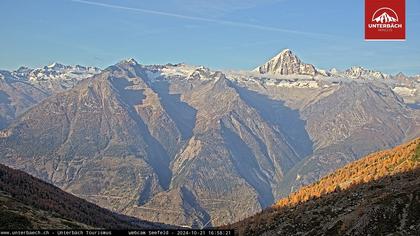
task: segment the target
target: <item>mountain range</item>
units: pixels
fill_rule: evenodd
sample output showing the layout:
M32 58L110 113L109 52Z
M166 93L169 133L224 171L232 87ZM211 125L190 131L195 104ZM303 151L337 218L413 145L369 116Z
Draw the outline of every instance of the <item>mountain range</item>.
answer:
M61 92L69 89L73 87L82 80L100 72L100 68L86 67L78 65L74 66L67 66L57 63L50 64L51 65L36 69L32 69L25 67L21 67L14 71L10 71L0 70L0 129L5 127L14 119L28 109L52 94Z
M0 71L0 163L25 171L70 193L113 211L150 221L199 228L232 223L252 215L304 185L312 183L336 169L369 153L394 146L420 136L420 111L416 106L419 102L419 77L408 77L402 74L391 76L357 67L342 72L321 70L312 65L304 63L291 50L285 50L254 71L214 71L206 67L181 64L143 65L132 59L127 59L102 70L98 68L55 64L39 69L20 68L16 71Z

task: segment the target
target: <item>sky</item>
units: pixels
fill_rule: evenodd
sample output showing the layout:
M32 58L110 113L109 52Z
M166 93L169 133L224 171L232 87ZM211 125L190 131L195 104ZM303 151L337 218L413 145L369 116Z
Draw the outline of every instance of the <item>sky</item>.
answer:
M170 0L0 0L0 69L14 70L21 66L36 68L56 62L94 66L104 68L126 58L134 58L142 64L186 63L196 65L202 65L215 69L250 70L263 63L284 49L289 48L297 54L304 62L313 64L317 67L323 69L337 68L342 70L354 66L360 66L393 74L401 72L411 75L420 74L420 0L406 0L407 40L402 42L371 42L364 41L364 0Z

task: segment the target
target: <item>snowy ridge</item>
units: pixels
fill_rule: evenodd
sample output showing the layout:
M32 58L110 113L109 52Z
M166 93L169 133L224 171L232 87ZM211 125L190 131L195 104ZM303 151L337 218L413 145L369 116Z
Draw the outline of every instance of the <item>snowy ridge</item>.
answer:
M301 62L299 58L293 54L290 50L285 50L264 65L266 67L260 67L252 71L225 70L221 72L229 80L247 87L251 87L256 86L265 88L274 87L278 88L315 89L335 86L341 83L349 83L353 82L362 83L385 83L397 94L401 96L408 103L416 103L420 102L420 77L408 77L401 73L394 76L388 75L381 72L354 66L344 71L340 71L336 69L327 70L323 70L315 68L316 73L299 72L299 70L295 73L283 73L289 69L275 67L282 73L275 73L269 72L265 73L261 73L262 68L271 68L279 61L280 64L290 66L295 69L297 64L301 68L301 64L310 65ZM202 80L212 80L216 78L217 71L213 71L203 66L196 66L184 64L168 64L164 65L152 65L144 66L147 75L151 82L161 79ZM298 63L294 65L288 63L282 63L286 60Z
M32 82L37 81L41 81L63 79L67 79L72 78L79 79L83 79L101 72L101 69L94 67L89 67L78 65L73 66L65 65L58 63L55 63L39 68L34 69L26 67L22 67L9 73L16 79L27 80Z
M101 69L94 67L89 67L78 65L73 66L65 65L58 63L55 63L39 68L34 69L26 67L21 67L11 72L4 71L1 73L2 77L14 80L26 81L27 82L38 87L51 91L53 90L57 92L62 91L75 86L76 84L85 79L101 72Z
M252 82L257 83L261 83L267 86L294 87L300 88L303 87L316 88L319 81L334 83L354 81L359 82L375 81L388 84L392 88L394 92L403 97L406 102L415 103L420 103L420 76L408 77L401 73L394 76L377 71L364 68L360 66L354 66L346 70L342 71L335 69L327 70L317 69L314 65L304 63L289 49L285 49L264 64L258 67L251 72L232 73L237 81L248 83ZM297 79L301 81L297 83L293 79Z
M225 70L222 74L229 80L247 86L279 87L288 88L307 88L314 89L322 87L327 87L338 83L355 82L363 83L370 81L374 81L388 84L394 92L398 94L410 103L418 103L420 100L420 76L409 77L401 73L394 76L385 74L379 71L371 70L358 66L354 66L346 70L342 71L336 69L326 70L318 69L313 65L302 62L290 49L285 49L264 64L251 71ZM73 87L82 80L92 76L101 72L101 69L94 67L87 67L79 65L71 66L58 63L53 64L36 69L21 67L13 72L5 71L0 71L0 79L12 79L23 80L49 91L62 91ZM143 68L145 73L151 82L155 80L166 79L205 80L211 80L219 78L220 72L212 70L203 66L197 66L181 63L177 64L155 65L141 65L134 59L130 58L121 61L119 64L124 64L132 66L139 66Z

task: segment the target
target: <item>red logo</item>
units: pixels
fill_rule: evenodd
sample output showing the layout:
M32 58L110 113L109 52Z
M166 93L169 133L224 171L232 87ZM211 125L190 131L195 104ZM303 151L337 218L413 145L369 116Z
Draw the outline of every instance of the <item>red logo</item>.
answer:
M365 40L405 40L406 36L405 33L405 0L365 0Z

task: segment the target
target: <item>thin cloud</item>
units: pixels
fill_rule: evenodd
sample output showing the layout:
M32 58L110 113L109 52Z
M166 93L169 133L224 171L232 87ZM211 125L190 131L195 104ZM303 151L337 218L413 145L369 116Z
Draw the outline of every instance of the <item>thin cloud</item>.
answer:
M70 0L73 2L90 5L123 10L143 13L163 16L194 21L206 22L237 27L241 27L254 29L266 31L278 32L285 33L302 35L314 37L321 37L323 38L328 37L332 37L332 35L300 31L292 30L280 28L261 25L233 21L223 20L193 16L183 15L167 12L152 10L140 8L128 7L119 5L102 3L92 1L82 0Z

